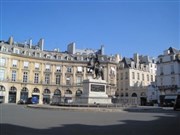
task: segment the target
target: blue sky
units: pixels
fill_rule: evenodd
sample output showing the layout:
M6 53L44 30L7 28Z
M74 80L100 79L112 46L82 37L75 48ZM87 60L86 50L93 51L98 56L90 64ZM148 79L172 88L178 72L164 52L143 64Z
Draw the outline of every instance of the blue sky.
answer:
M105 47L105 53L109 55L120 54L127 57L132 57L134 52L145 55L155 56L155 57L162 53L163 51L171 46L180 49L180 0L110 0L83 0L43 0L0 0L0 40L8 40L9 36L13 36L15 41L22 42L31 38L33 39L33 44L36 44L40 38L45 38L45 49L52 50L59 47L61 51L65 51L69 43L75 42L77 48L82 49L88 48L97 49L103 44Z

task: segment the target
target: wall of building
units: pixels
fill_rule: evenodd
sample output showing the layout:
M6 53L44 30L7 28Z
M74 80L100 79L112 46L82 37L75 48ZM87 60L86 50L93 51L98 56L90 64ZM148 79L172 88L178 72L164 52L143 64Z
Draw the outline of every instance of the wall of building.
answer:
M76 56L78 55L69 55L65 53L53 52L48 51L36 50L28 48L24 48L7 44L1 43L0 46L0 59L5 59L5 64L0 66L4 71L4 75L3 80L0 81L0 86L5 87L5 103L9 103L9 92L11 87L15 87L17 91L16 92L16 104L20 99L22 90L25 86L28 90L28 97L32 97L33 94L38 94L40 103L43 103L43 98L46 94L52 98L56 89L60 90L62 98L67 95L67 90L70 90L72 92L71 96L76 96L77 89L83 92L82 83L83 80L89 78L93 78L95 77L94 73L88 73L87 71L88 55L84 55L82 59L73 59L76 57L82 57L82 55ZM109 96L114 95L117 88L116 69L117 63L109 60L103 61L101 59L101 64L104 68L104 75L107 82L107 93ZM50 82L46 84L45 78L45 74L49 74L50 78ZM16 79L14 82L12 79L12 71L16 71ZM24 72L27 72L27 82L23 82L23 76ZM56 85L56 75L60 75L60 83ZM39 79L37 83L34 82L35 78L35 73L39 74ZM39 89L39 93L35 93L32 91L36 88ZM13 67L13 61L17 59L17 65ZM18 52L14 51L10 52L14 47L18 49ZM45 88L46 89L50 90L50 93L44 93ZM71 72L67 72L67 67L71 67ZM71 79L70 84L66 83L69 77ZM24 63L28 63L28 67L24 67ZM48 64L51 69L46 70ZM29 52L28 55L25 53L23 53L24 51ZM59 71L57 71L57 67L61 67ZM36 68L37 63L39 64L39 68ZM112 73L112 66L115 71ZM38 53L41 55L33 55Z

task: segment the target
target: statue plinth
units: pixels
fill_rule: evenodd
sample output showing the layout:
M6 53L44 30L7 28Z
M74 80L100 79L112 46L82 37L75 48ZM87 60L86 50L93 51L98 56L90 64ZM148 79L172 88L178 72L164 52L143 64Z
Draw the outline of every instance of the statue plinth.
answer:
M107 82L105 80L97 79L88 79L83 81L83 94L81 96L82 101L80 102L87 104L111 104L111 97L110 99L106 93L106 86Z

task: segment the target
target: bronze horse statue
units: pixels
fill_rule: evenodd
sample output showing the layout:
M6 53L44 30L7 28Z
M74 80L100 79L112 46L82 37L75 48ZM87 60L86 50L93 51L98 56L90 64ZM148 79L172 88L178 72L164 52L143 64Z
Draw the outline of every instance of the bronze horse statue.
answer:
M103 81L104 79L103 68L100 64L99 59L98 61L98 57L97 53L95 57L94 55L91 56L87 66L88 70L88 73L92 72L90 71L95 71L95 79L99 79L101 77Z

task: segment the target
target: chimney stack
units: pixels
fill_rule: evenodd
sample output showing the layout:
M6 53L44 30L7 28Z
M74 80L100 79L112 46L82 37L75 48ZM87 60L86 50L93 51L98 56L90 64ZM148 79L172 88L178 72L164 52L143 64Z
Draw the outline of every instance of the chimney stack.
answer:
M38 43L38 45L43 52L44 49L44 40L45 39L41 38Z
M135 63L139 64L139 54L137 53L134 54L134 59Z
M29 39L29 47L31 50L32 46L32 39Z
M10 45L13 45L14 41L13 40L13 36L10 36L8 41Z

